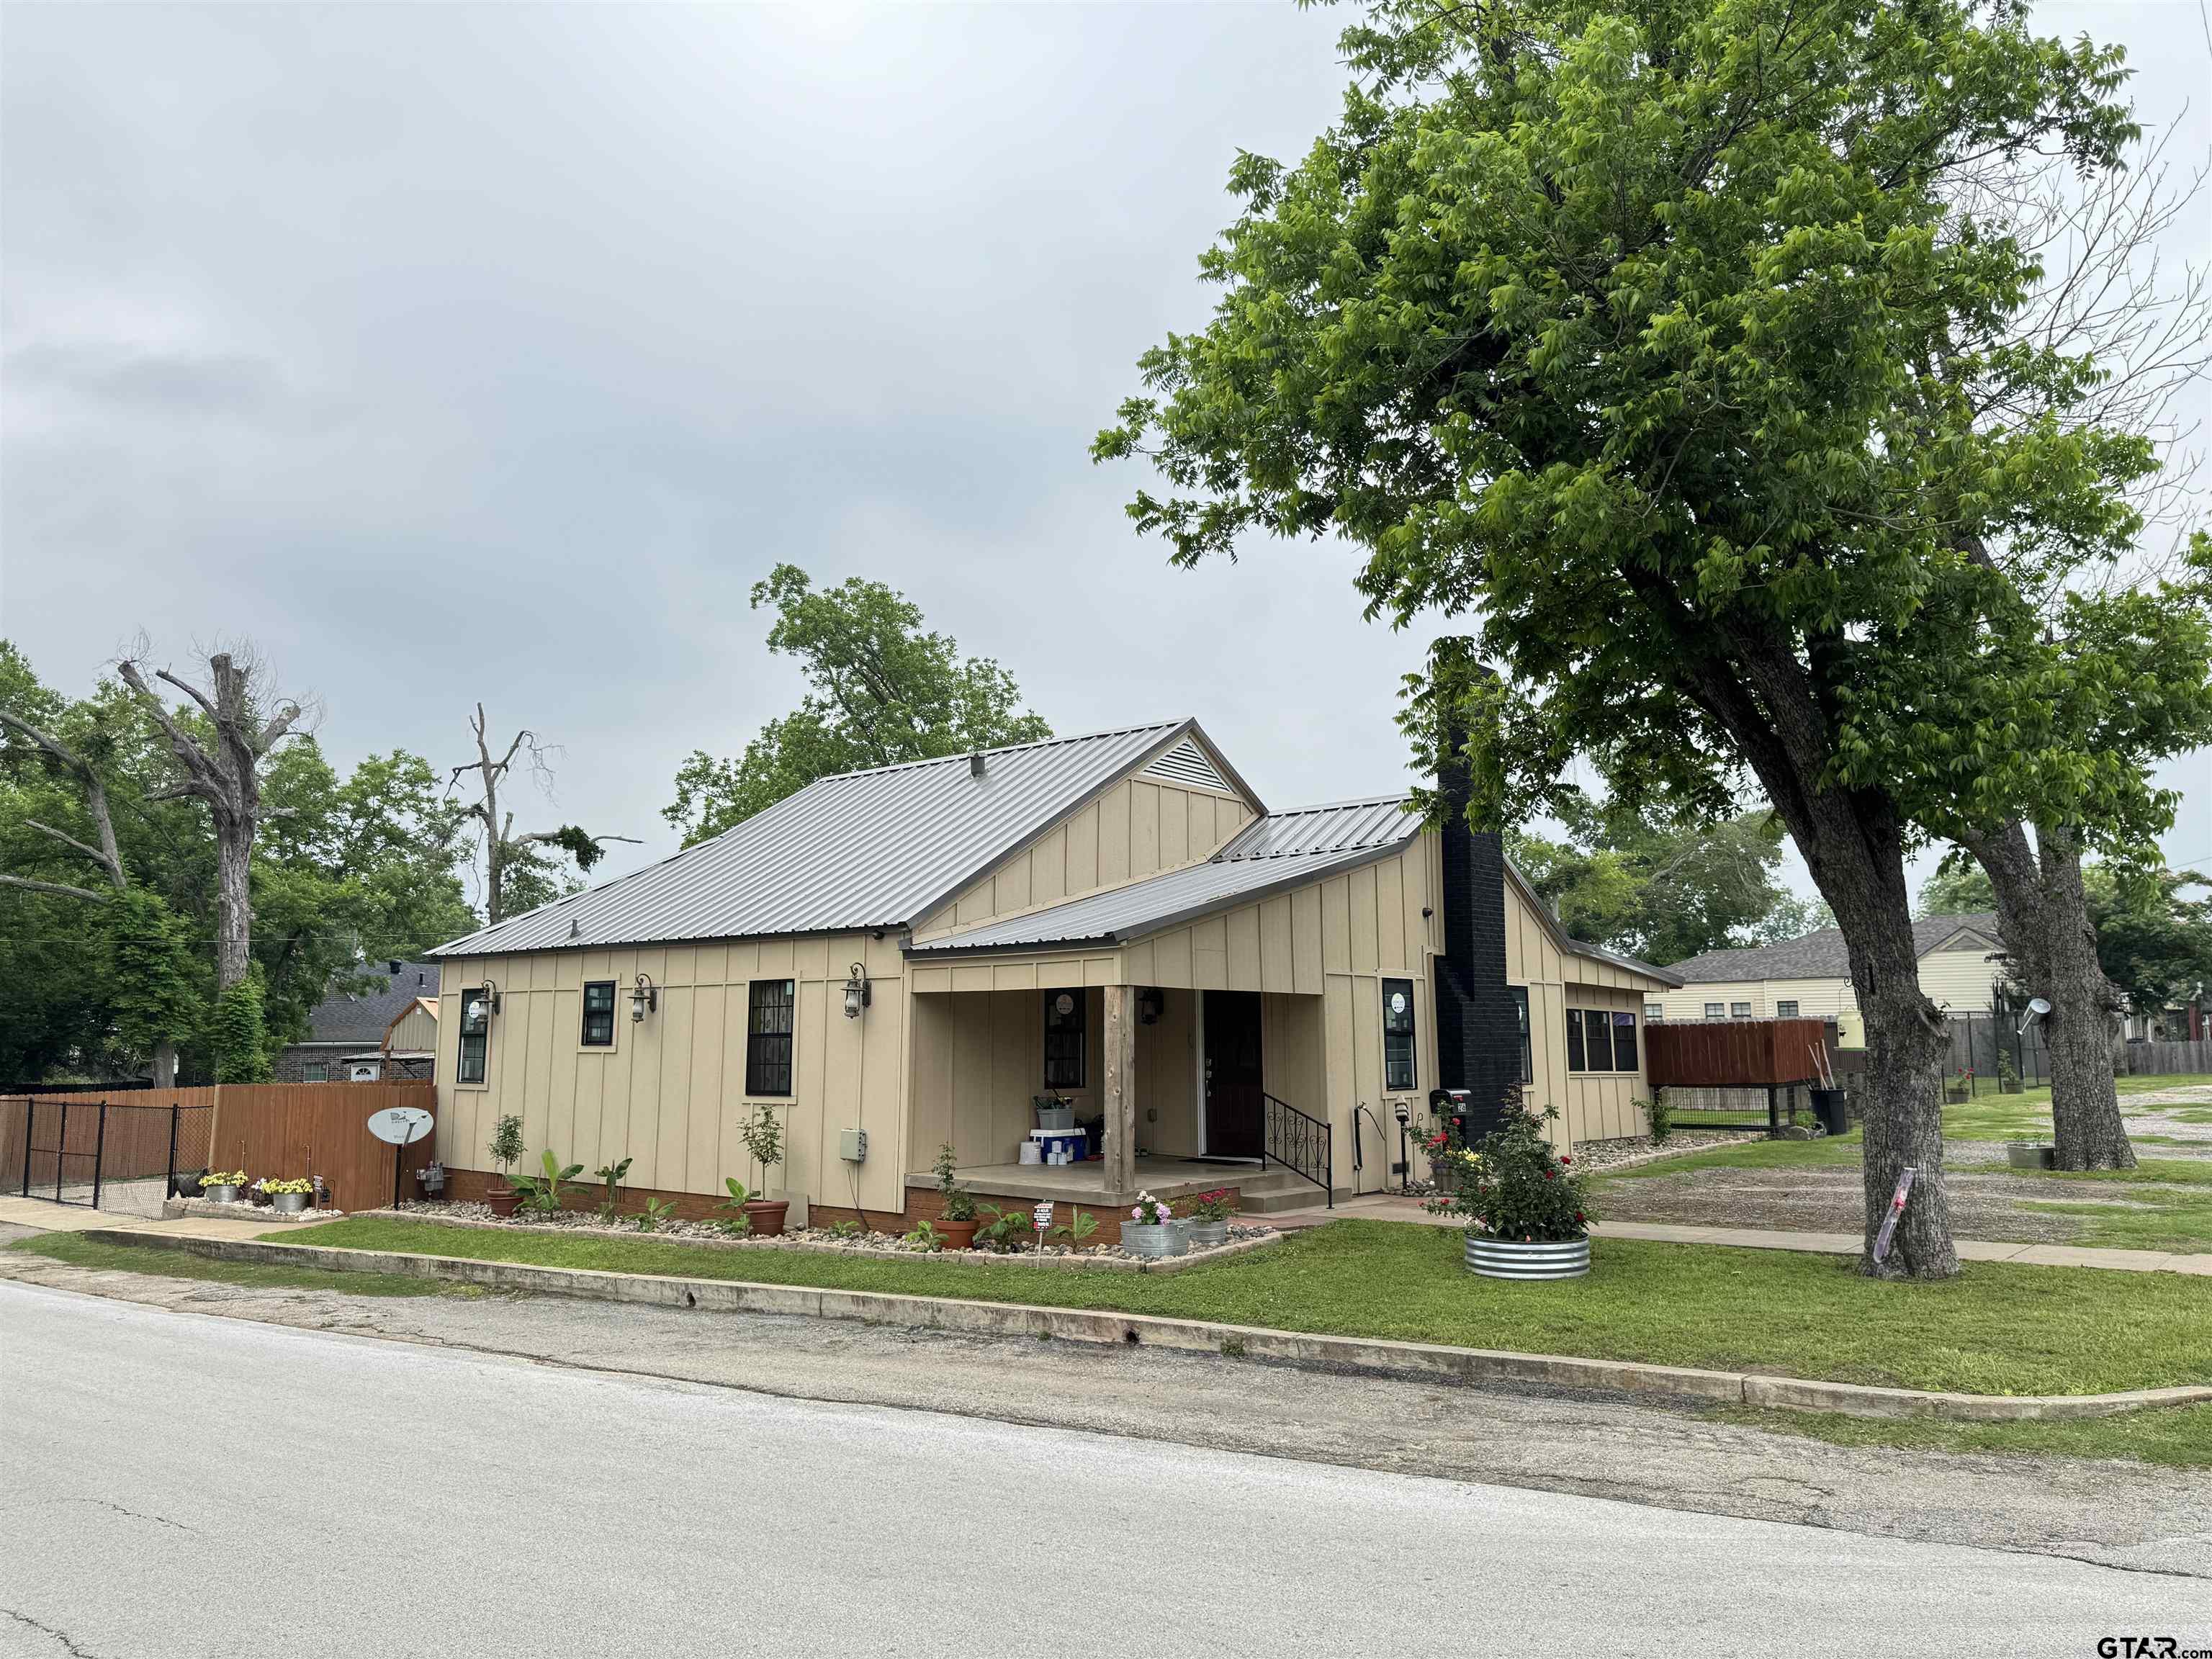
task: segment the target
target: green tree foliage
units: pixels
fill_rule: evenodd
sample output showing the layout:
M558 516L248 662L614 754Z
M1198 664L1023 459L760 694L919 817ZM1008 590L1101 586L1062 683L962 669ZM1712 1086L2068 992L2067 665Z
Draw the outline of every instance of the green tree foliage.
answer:
M213 1055L215 1081L218 1083L253 1083L268 1081L272 1073L270 1035L264 1018L263 975L258 963L254 964L246 975L218 996L210 1024L209 1041Z
M2100 864L2087 872L2088 904L2096 927L2099 963L2130 1012L2154 1018L2212 992L2212 899L2191 896L2192 890L2212 888L2212 882L2195 871L2121 870Z
M184 1042L194 1035L201 1013L204 967L196 960L188 928L159 895L144 887L133 887L118 895L104 915L108 939L106 983L109 1019L115 1039L124 1053L136 1056L151 1054L159 1043Z
M1509 853L1572 936L1663 965L1710 951L1763 942L1767 922L1791 896L1775 880L1784 834L1772 813L1759 809L1709 824L1647 817L1608 803L1580 805L1565 819L1566 840L1556 842L1516 830L1508 834Z
M1994 890L1988 873L1978 865L1948 860L1920 888L1917 913L1924 917L1990 913L1996 908Z
M798 709L764 726L739 757L721 759L695 750L676 775L676 799L662 814L691 844L721 832L821 777L851 770L1037 740L1052 735L1044 720L1022 709L1020 693L1011 676L992 659L962 657L954 639L925 631L920 609L885 584L854 578L818 592L805 572L783 563L751 590L751 606L775 611L768 647L801 662L810 690Z
M1471 718L1476 815L1494 823L1556 808L1577 752L1632 811L1657 797L1717 815L1751 773L1783 819L1844 931L1871 1048L1864 1174L1869 1244L1901 1167L1923 1172L1882 1273L1954 1272L1933 1092L1945 1048L1941 1016L1918 988L1903 860L1917 832L1881 763L1894 746L1866 729L1889 653L1961 655L1985 605L1977 562L1993 543L2110 550L2134 532L2124 492L2152 464L2146 442L2057 412L2095 370L2014 335L2038 267L2002 223L1979 221L1970 183L2003 159L2055 149L2086 170L2115 167L2134 137L2116 53L2034 37L2017 7L1997 1L1502 0L1474 8L1382 0L1344 39L1355 76L1341 118L1293 168L1247 155L1231 173L1244 210L1200 265L1224 290L1209 325L1145 356L1146 387L1094 447L1101 458L1147 453L1172 489L1135 495L1131 514L1185 562L1237 551L1245 532L1349 538L1368 554L1359 582L1372 614L1469 616L1478 632L1441 650L1414 693L1408 729L1431 763L1451 708Z

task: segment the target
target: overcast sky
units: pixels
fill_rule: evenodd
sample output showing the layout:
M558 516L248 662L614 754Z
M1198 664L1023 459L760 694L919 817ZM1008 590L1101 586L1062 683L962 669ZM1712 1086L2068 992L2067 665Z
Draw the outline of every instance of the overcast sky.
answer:
M1062 732L1194 714L1273 806L1389 790L1407 781L1395 694L1426 639L1363 623L1341 548L1260 546L1243 564L1177 573L1120 511L1143 472L1086 459L1146 345L1206 314L1194 258L1232 210L1222 182L1239 147L1293 159L1337 108L1339 12L1273 3L890 7L9 6L0 64L0 624L50 684L82 694L138 628L172 659L228 634L259 641L288 689L319 695L334 761L402 745L447 765L467 757L470 706L564 745L557 799L540 816L644 838L609 867L624 868L674 847L659 812L687 751L732 752L799 695L793 668L766 653L747 589L776 562L893 583L968 650L996 656ZM2185 118L2191 154L2212 150L2212 59L2197 0L2045 7L2045 24L2126 44L2146 119ZM2212 859L2212 806L2193 800L2167 846L2177 859ZM2168 775L2201 797L2212 772L2200 756ZM2203 221L2176 257L2206 257Z

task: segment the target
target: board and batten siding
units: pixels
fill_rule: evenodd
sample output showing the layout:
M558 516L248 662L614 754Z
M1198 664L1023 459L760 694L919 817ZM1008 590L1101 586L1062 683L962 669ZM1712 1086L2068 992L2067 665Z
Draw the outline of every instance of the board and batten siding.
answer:
M1036 911L1091 893L1205 861L1256 817L1253 805L1239 797L1133 775L1123 779L1027 844L1008 855L953 899L921 919L912 931L917 943L994 921Z
M896 939L857 933L607 950L573 950L444 962L441 1006L454 1013L441 1022L436 1066L439 1158L451 1168L492 1170L487 1146L500 1115L520 1115L526 1151L520 1168L535 1171L544 1150L590 1171L630 1157L628 1186L686 1193L720 1193L727 1176L762 1186L737 1132L756 1103L771 1104L787 1119L787 1159L769 1185L832 1205L851 1205L854 1174L866 1207L902 1209L908 1012L902 959ZM757 1103L744 1091L749 982L754 979L794 981L793 1095ZM484 1086L456 1084L460 991L489 982L499 986L502 1008L492 1018ZM581 1047L581 988L586 980L617 983L616 1041L611 1049ZM872 985L872 1005L857 1021L843 1016L842 988L854 961L865 963ZM870 1156L856 1170L839 1158L840 1132L851 1127L869 1132ZM658 988L658 1010L633 1023L629 994L640 971Z
M1527 1103L1538 1111L1554 1107L1561 1115L1550 1127L1554 1142L1565 1148L1577 1142L1639 1136L1650 1132L1643 1024L1646 1000L1661 991L1660 982L1613 963L1560 951L1545 921L1534 913L1516 885L1509 880L1506 890L1506 981L1528 992L1532 1081L1524 1086ZM1570 1007L1633 1012L1638 1019L1638 1069L1632 1073L1570 1073L1568 1066L1565 1013Z
M388 1054L435 1052L438 1042L439 1024L436 1012L419 999L394 1024L387 1034L382 1048Z

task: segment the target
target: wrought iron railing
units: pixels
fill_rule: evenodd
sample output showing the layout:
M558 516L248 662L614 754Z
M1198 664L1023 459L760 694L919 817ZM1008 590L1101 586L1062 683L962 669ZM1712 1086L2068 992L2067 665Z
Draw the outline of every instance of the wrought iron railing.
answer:
M1333 1132L1331 1126L1268 1094L1263 1093L1263 1161L1279 1164L1323 1188L1329 1207L1334 1206Z

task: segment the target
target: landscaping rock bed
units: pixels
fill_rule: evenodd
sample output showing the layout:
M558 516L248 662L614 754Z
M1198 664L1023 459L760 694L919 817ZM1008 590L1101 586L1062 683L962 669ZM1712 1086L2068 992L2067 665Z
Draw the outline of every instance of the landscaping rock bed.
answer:
M359 1216L420 1221L493 1231L586 1235L601 1237L647 1237L723 1249L799 1251L875 1259L909 1260L920 1256L981 1265L1011 1262L1071 1269L1105 1269L1158 1273L1234 1256L1273 1243L1283 1235L1265 1224L1231 1222L1226 1244L1165 1259L1139 1257L1117 1246L1045 1244L1005 1255L987 1250L930 1251L893 1233L841 1234L822 1228L795 1229L774 1237L754 1238L734 1234L722 1223L664 1220L649 1234L640 1234L635 1216L619 1216L611 1221L591 1211L572 1211L501 1218L481 1203L431 1203L409 1200L397 1208L355 1212Z
M164 1201L161 1212L165 1218L195 1217L282 1224L322 1222L340 1218L345 1213L331 1208L316 1209L311 1206L297 1213L280 1213L270 1206L244 1200L226 1204L203 1198L172 1199Z

